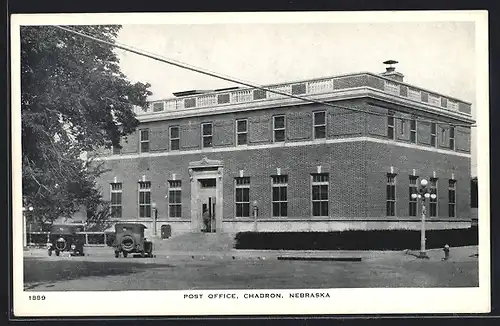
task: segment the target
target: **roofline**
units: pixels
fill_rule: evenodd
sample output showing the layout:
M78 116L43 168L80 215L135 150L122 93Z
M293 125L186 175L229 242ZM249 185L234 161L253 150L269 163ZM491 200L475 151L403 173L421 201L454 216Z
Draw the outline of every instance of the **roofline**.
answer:
M324 76L315 78L294 80L276 83L271 84L259 85L265 88L287 84L300 83L333 78L352 77L362 75L368 75L384 79L388 81L395 82L404 85L408 87L416 88L423 91L433 94L439 95L453 100L461 102L465 104L472 105L472 103L446 94L434 91L415 85L400 81L395 80L389 77L383 76L382 75L370 72L363 71L361 72L351 73L332 76ZM220 94L232 91L233 90L212 90L205 93L199 94L192 94L191 96L207 95L216 94ZM174 97L155 99L147 102L154 102L172 100L182 98L175 96ZM255 89L255 87L242 86L239 90L246 90ZM231 88L229 85L227 88ZM231 87L237 87L236 85ZM178 93L183 93L181 92L175 92Z

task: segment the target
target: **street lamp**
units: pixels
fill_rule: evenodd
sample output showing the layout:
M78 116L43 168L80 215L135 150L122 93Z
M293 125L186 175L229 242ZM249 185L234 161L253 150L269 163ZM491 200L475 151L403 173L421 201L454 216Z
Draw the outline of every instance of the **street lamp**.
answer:
M156 238L157 234L157 217L158 213L157 206L155 202L152 203L153 215L153 234Z
M421 244L420 253L418 258L427 259L429 258L426 252L426 243L425 230L426 208L426 199L434 199L437 197L436 194L429 192L431 191L427 188L428 182L426 179L422 179L420 183L420 187L416 193L411 193L411 198L421 200L422 205L421 212Z
M254 226L254 231L257 232L257 224L258 208L258 204L257 200L254 200L253 203L253 210Z
M27 207L22 207L23 217L23 247L27 247L29 242L27 238L27 219L26 217L27 211L31 212L33 211L33 207L31 206ZM31 233L31 222L30 224L30 228L29 233Z

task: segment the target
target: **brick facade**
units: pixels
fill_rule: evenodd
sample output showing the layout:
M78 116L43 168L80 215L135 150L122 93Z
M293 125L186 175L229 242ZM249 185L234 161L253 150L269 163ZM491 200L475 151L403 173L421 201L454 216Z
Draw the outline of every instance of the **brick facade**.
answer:
M109 184L115 180L123 183L123 220L138 220L138 181L143 178L151 182L151 201L157 203L160 224L171 224L173 233L188 232L191 219L191 183L188 167L189 162L198 161L205 157L211 160L220 160L223 165L223 218L218 220L228 232L251 229L253 218L235 218L235 193L234 178L242 174L250 178L250 203L257 201L259 209L259 230L303 230L418 227L419 217L410 217L408 212L409 178L415 168L415 175L427 178L438 177L438 216L429 220L430 227L464 227L470 219L469 195L470 165L470 127L457 127L455 131L455 150L449 150L449 132L442 133L437 125L436 147L430 146L430 123L418 122L416 143L410 142L410 118L417 113L410 108L371 98L359 98L333 102L337 105L375 112L382 115L374 115L316 104L307 104L222 114L197 116L153 122L141 123L140 129L149 129L150 153L139 154L139 138L137 133L129 135L122 143L122 155L103 158L111 171L102 176L100 183L104 199L110 200ZM316 172L329 173L329 217L311 217L311 174ZM271 176L278 174L278 167L281 175L288 175L288 217L271 217ZM168 218L168 202L166 198L168 181L174 178L182 181L182 218ZM396 217L386 217L386 175L392 168L396 176ZM313 112L326 111L326 139L313 140ZM285 115L286 136L284 143L273 143L273 119L274 115ZM333 87L354 87L361 83L373 83L373 87L384 88L374 77L345 78L335 83ZM456 216L448 219L448 180L453 177L457 182ZM248 146L236 146L236 119L247 119ZM201 149L201 123L212 122L213 148ZM169 129L172 125L180 128L180 151L170 151ZM387 140L387 114L389 110L395 112L394 140ZM429 113L418 113L419 117L444 120L443 118ZM150 223L152 219L142 219L143 223Z

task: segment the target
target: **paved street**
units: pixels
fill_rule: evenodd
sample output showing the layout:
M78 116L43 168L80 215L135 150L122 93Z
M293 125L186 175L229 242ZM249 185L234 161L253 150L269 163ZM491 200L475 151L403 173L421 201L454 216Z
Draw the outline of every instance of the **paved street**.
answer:
M89 255L84 257L47 257L44 251L29 252L25 255L24 264L25 289L39 291L86 290L90 291L107 290L169 290L192 289L257 289L276 288L280 289L303 288L401 287L449 287L478 286L478 266L477 257L472 257L478 250L474 247L452 248L452 259L448 261L441 261L442 254L440 250L429 251L430 260L420 260L404 252L294 252L258 251L233 251L225 253L205 253L159 252L155 258L114 258L108 248L92 248L88 250ZM276 260L280 256L339 257L362 257L362 262L318 261L290 261Z

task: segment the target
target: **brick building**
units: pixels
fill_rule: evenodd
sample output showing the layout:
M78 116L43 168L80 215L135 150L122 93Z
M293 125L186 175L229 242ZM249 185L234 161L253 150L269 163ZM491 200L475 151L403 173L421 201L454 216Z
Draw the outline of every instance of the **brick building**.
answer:
M121 148L102 153L100 158L111 170L100 179L104 198L111 200L114 217L123 221L140 221L153 230L154 206L157 210L157 231L163 225L170 225L173 234L206 230L232 233L240 231L325 231L330 230L420 228L420 208L409 195L421 178L426 178L438 198L429 204L428 229L470 227L470 144L471 104L460 100L405 83L402 74L390 67L382 74L361 73L265 86L271 89L334 104L338 108L251 88L234 88L176 93L174 98L152 102L147 110L138 109L136 113L140 124L136 132L123 139ZM208 217L212 217L212 223L203 222ZM255 219L254 206L258 209Z

